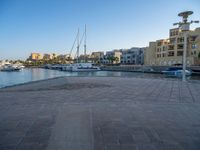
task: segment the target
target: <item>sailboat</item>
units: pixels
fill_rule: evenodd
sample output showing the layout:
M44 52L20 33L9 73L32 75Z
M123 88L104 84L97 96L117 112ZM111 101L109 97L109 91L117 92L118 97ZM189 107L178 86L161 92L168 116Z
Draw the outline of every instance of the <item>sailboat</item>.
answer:
M87 37L86 32L86 24L85 27L85 31L83 35L84 39L84 51L85 61L84 63L80 63L79 60L79 50L83 37L80 42L79 40L79 30L78 28L78 32L75 40L77 40L77 52L76 52L77 54L76 63L75 63L68 65L62 67L62 70L65 71L81 72L87 72L96 71L100 71L100 67L96 66L92 63L88 63L86 60L86 35Z

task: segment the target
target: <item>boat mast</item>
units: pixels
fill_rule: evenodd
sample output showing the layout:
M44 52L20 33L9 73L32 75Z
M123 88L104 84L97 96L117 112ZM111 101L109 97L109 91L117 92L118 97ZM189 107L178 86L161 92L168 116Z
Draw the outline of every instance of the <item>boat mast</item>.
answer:
M77 41L78 33L77 33L73 44L69 54L69 58L71 58L72 54L72 52Z
M77 63L79 63L79 29L78 27L77 40Z
M86 23L85 25L85 33L84 46L84 52L85 62L86 64L86 37L87 39L86 30Z

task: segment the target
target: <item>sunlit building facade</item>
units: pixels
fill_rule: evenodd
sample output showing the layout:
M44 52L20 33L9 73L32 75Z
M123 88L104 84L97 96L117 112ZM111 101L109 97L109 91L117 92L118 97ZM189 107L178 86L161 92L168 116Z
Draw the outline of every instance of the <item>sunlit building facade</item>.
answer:
M29 60L34 61L40 60L43 59L43 54L37 53L31 53L30 58L29 56Z
M148 65L171 66L169 65L181 65L183 60L184 41L184 37L182 32L177 28L173 28L175 29L170 29L169 34L169 38L167 39L158 40L155 42L150 42L149 46L146 51L145 56L145 64ZM187 65L199 65L200 63L200 28L196 28L195 30L191 30L187 32Z

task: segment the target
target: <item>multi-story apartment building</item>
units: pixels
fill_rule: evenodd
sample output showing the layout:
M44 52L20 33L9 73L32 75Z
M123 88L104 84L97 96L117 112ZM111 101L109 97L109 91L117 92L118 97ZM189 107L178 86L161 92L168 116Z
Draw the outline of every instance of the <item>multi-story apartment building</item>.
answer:
M121 64L144 64L144 54L145 48L141 48L133 47L134 48L124 50L122 51L121 60Z
M175 29L170 29L169 34L169 38L167 39L158 40L155 42L150 42L149 46L146 51L145 58L145 64L148 65L169 65L182 64L183 59L184 39L183 33L178 29L180 28L173 28ZM200 28L196 28L195 30L191 30L187 31L187 65L199 65L200 63Z
M101 63L102 59L103 61L104 56L104 52L92 52L92 55L91 53L90 58L91 62L96 63Z
M43 55L39 53L31 53L30 58L29 56L29 60L34 61L40 60L43 59Z
M91 62L90 59L91 56L89 55L85 55L83 54L79 56L78 61L80 63ZM77 61L77 57L76 60L74 61Z
M53 58L53 54L44 54L43 57L43 59L48 60L54 59Z
M147 65L155 65L156 52L155 54L154 52L152 51L156 49L156 42L150 42L149 45L150 46L146 48L144 55L144 64Z
M68 54L65 55L61 54L57 56L56 59L61 63L73 63L73 61L70 55Z
M70 57L70 55L65 55L61 54L57 56L57 59L62 60L64 60Z
M92 58L103 58L104 54L104 52L92 52L91 57Z
M105 57L104 55L104 59L102 61L103 64L117 64L121 62L121 57L122 53L121 50L115 50L111 51L107 51Z

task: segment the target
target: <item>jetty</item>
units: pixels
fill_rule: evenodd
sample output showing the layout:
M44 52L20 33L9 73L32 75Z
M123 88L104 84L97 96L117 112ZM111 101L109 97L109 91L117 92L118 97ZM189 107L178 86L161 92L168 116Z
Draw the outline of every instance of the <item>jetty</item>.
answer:
M164 71L170 67L170 66L155 66L141 65L121 65L117 66L103 66L102 65L101 70L108 71L115 71L132 72L140 72L147 73L162 74L162 71ZM195 76L200 76L200 66L189 66L191 67L187 67L187 69L192 71L192 75ZM172 67L177 67L175 66L171 66Z

